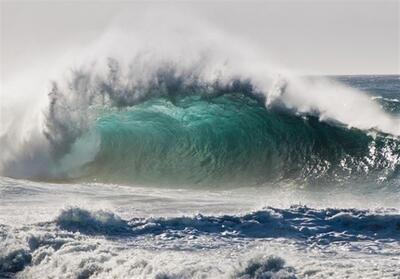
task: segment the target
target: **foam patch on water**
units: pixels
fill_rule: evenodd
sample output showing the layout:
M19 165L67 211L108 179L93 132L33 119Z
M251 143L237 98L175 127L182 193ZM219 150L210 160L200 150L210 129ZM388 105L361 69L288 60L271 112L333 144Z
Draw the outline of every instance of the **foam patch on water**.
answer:
M281 278L328 278L362 274L369 278L382 278L382 274L394 277L398 276L399 226L399 214L396 210L316 209L301 206L294 206L284 209L271 207L241 215L198 215L182 217L160 217L123 219L111 211L99 210L88 210L77 207L65 208L52 222L44 222L18 228L7 226L0 227L0 277L39 278L49 277L62 278L177 278L181 279L198 278Z

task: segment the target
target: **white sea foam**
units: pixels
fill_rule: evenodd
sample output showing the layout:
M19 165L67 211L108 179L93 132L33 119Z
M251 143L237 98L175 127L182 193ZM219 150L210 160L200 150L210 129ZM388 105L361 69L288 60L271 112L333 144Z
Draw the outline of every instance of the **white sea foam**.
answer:
M6 226L1 227L1 237L7 241L1 241L0 266L0 276L17 274L17 278L41 278L45 276L54 276L60 278L103 278L132 276L136 278L301 278L323 278L340 277L346 275L352 278L361 275L371 278L380 278L398 275L398 236L400 216L397 211L383 211L379 212L335 209L317 210L304 207L293 207L289 209L271 209L251 213L246 215L200 216L177 218L149 218L139 225L137 220L124 221L113 213L105 211L90 211L80 208L70 208L62 211L55 221L45 222L26 226L22 229Z
M0 276L15 276L19 278L42 278L48 276L60 278L74 278L89 276L93 278L156 278L235 278L256 275L273 275L277 278L340 278L344 277L389 278L398 276L399 237L399 192L371 191L371 195L361 186L364 194L360 195L354 189L323 189L300 189L293 185L264 188L248 188L232 190L207 191L95 184L53 184L0 178L0 226ZM300 202L314 207L294 206L289 205ZM282 267L277 256L286 262ZM398 209L388 209L391 205Z

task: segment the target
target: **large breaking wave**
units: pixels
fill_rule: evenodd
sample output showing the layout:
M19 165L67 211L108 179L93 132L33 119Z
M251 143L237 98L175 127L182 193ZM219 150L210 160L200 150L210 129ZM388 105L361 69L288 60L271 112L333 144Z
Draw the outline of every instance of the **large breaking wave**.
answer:
M134 184L149 183L157 185L164 184L251 185L284 180L318 183L325 182L345 182L350 180L387 181L396 177L399 171L400 145L400 120L380 107L378 101L364 93L328 79L299 77L273 67L254 49L226 38L221 42L212 37L212 48L189 39L184 47L169 43L177 39L173 37L161 42L156 41L141 48L136 45L123 56L119 46L116 57L109 52L88 56L79 64L53 79L46 102L33 112L28 103L19 100L19 104L11 102L3 105L4 116L2 120L0 169L1 175L39 179L72 179ZM106 37L108 44L118 39L121 45L133 46L120 39Z
M399 166L400 146L398 141L382 135L374 137L359 130L341 127L321 122L314 116L296 116L283 112L265 109L262 104L240 92L215 97L181 96L162 98L155 98L130 108L102 112L90 132L79 138L71 148L72 152L60 160L61 168L78 160L87 146L91 147L96 146L92 160L77 168L64 168L66 177L75 178L95 179L105 182L123 183L180 184L212 184L237 183L242 185L257 184L284 179L318 182L336 181L341 182L351 178L370 179L384 181L395 175Z

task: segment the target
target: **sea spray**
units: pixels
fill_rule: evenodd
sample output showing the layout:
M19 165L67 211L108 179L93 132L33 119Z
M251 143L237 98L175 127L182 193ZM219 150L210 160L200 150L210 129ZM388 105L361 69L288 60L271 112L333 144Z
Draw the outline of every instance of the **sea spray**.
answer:
M278 179L296 179L306 181L322 178L322 182L331 180L339 182L365 174L372 175L372 180L388 180L398 172L400 120L380 107L377 101L361 91L329 79L301 77L276 65L271 64L262 51L205 24L194 21L186 31L198 30L195 37L189 32L170 31L166 37L165 30L150 23L143 23L153 31L150 35L142 30L123 31L115 27L106 32L97 42L82 50L72 64L64 63L51 76L38 78L47 81L47 89L41 86L28 89L39 101L21 114L11 112L27 106L23 100L2 102L2 110L8 112L1 120L1 140L3 147L0 155L0 173L6 176L36 179L96 179L112 183L114 178L99 174L104 170L109 170L120 152L124 152L126 158L112 170L124 183L161 182L176 184L221 183L235 172L250 184L260 184ZM22 94L23 90L17 81L6 83L2 94ZM299 131L304 138L303 143L292 136ZM154 161L155 156L165 157L164 164ZM371 131L378 134L377 140L369 137ZM180 26L176 20L171 19L170 26Z

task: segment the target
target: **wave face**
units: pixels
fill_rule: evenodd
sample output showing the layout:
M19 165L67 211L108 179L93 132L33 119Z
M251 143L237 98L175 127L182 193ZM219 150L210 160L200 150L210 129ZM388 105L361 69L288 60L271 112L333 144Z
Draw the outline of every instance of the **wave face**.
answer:
M361 131L337 126L322 122L312 115L302 117L278 111L268 110L258 101L240 92L229 94L205 98L196 96L178 96L174 98L155 98L129 108L104 112L96 121L95 128L91 133L98 136L86 136L79 144L83 146L98 144L98 150L93 160L78 170L69 172L67 176L111 182L125 183L200 184L258 184L285 179L313 182L343 182L349 179L361 179L385 180L390 179L399 171L400 143L396 140L380 135L374 138Z
M285 180L311 184L359 182L384 182L397 180L400 164L400 142L395 136L377 131L352 128L334 118L323 119L323 112L301 112L284 104L284 99L291 84L283 78L276 81L269 95L265 95L250 80L234 79L224 83L217 81L212 83L204 81L191 70L179 73L176 69L165 66L157 70L146 83L128 87L120 84L120 75L117 62L110 59L108 79L90 83L90 76L82 74L74 76L75 95L80 98L78 110L87 116L76 119L69 109L65 111L65 103L70 102L56 85L51 93L52 105L48 114L47 137L52 144L53 155L58 158L57 171L64 178L91 180L112 183L167 185L255 185ZM396 76L381 80L381 84L392 83L392 90L379 100L380 104L392 113L393 101L400 87ZM342 81L349 83L353 80L355 86L372 84L376 87L378 82L353 77ZM375 102L376 95L364 96ZM89 118L94 118L92 126L87 123ZM87 94L93 90L96 94Z

